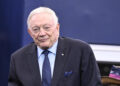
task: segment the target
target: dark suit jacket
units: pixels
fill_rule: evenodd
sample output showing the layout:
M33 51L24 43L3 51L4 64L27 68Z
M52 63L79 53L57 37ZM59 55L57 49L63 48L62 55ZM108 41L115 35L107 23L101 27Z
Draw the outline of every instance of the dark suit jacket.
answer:
M55 64L54 71L53 75L52 82L51 86L101 86L101 82L100 77L99 70L92 51L88 44L79 40L75 40L70 38L61 37L58 41L58 45L57 50ZM32 43L27 46L23 48L19 49L19 50L12 54L10 66L10 72L9 77L8 86L42 86L41 83L42 83L40 73L38 64L37 49L35 44L33 43Z

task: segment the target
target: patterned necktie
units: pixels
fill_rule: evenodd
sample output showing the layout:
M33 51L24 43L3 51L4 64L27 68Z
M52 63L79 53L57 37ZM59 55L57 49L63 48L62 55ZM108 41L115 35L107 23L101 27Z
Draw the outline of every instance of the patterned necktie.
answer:
M45 56L45 57L42 70L42 86L50 86L51 82L51 72L50 63L48 57L49 50L48 52L48 50L44 50L43 53Z

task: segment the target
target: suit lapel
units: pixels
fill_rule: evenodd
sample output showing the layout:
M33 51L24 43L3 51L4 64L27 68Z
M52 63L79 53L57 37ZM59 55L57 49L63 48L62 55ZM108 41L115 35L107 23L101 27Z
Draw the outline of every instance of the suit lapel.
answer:
M33 44L31 49L29 51L31 52L28 52L26 56L27 56L28 66L30 70L31 74L30 76L32 76L33 81L32 81L34 86L42 86L41 83L41 78L40 74L38 61L37 54L37 48L35 44Z
M51 84L53 84L50 86L56 86L58 82L62 72L63 72L64 65L66 61L67 55L66 51L67 51L64 44L65 44L64 41L64 39L63 38L59 38L58 41L58 45L57 50L55 63L53 76ZM37 48L35 44L34 43L27 54L26 52L26 56L28 57L26 57L28 62L26 64L28 63L28 66L30 70L33 81L33 85L36 86L42 86L42 83L40 74L38 61L37 54Z
M63 70L65 61L66 61L66 56L64 43L64 39L63 38L59 38L58 43L57 51L56 56L55 64L53 76L52 81L51 85L52 84L51 86L56 86L58 81L59 81L59 79Z

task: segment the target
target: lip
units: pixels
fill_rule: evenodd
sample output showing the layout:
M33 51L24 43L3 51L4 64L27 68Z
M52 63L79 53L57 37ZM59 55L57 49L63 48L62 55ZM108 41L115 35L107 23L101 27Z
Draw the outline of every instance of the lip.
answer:
M44 42L48 40L47 38L43 39L37 39L41 42Z

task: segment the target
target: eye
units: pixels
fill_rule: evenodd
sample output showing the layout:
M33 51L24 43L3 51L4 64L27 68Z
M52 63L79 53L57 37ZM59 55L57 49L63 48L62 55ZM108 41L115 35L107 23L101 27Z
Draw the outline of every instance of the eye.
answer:
M33 31L35 31L39 30L39 28L34 28Z
M32 30L35 32L39 32L39 30L40 28L36 26L37 27L33 27Z
M51 27L44 27L45 29L49 29Z
M50 26L45 26L43 27L45 30L49 30L50 28Z

